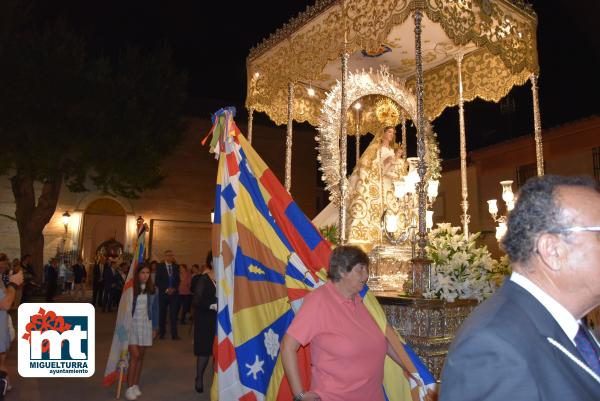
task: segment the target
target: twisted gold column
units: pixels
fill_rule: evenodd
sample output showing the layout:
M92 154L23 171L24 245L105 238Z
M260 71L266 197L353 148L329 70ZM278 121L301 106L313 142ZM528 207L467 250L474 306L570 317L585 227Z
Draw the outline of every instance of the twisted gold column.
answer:
M253 125L253 116L254 110L255 109L251 108L249 109L248 110L248 123L247 130L248 140L250 144L252 143Z
M292 145L293 123L293 111L294 89L294 83L289 81L288 86L288 118L287 131L286 142L285 165L285 189L290 193L291 185L291 178L292 156Z
M355 169L358 165L360 158L360 111L359 109L355 109L356 113L355 136L355 146L356 160Z
M530 80L532 88L533 105L534 119L534 131L536 150L536 158L537 172L538 176L544 176L544 164L543 147L542 138L541 121L539 105L538 88L537 77L536 73L530 76Z
M340 190L339 229L338 235L340 244L344 244L346 241L346 209L347 187L347 181L346 177L347 171L347 117L347 97L346 90L348 67L348 61L349 55L346 51L346 45L341 55L342 78L341 79L341 99L340 134L339 140L340 152L340 181L339 186Z
M460 54L456 57L458 70L459 98L459 117L460 139L460 159L461 181L461 186L462 200L461 204L462 210L461 221L463 225L463 232L468 239L469 233L469 227L470 217L468 213L469 204L468 199L467 163L466 139L464 113L464 99L463 92L462 69L463 54Z
M422 57L421 37L422 29L421 25L422 17L422 11L417 9L414 15L415 29L414 27L415 39L416 82L417 112L417 154L419 159L417 170L421 181L417 184L418 202L418 250L417 254L419 258L425 259L426 255L425 248L427 244L426 231L426 188L425 177L427 169L425 158L425 125L424 102L423 62Z
M404 153L404 157L406 158L408 157L407 150L407 137L406 122L406 118L404 114L405 113L402 113L401 118L401 123L402 145Z

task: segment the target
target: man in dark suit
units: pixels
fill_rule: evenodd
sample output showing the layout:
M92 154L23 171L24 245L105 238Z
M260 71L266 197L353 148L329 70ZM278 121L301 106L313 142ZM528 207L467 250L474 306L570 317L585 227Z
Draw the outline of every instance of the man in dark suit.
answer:
M58 287L58 261L56 258L52 258L49 264L45 266L44 276L45 274L46 296L46 302L54 302L54 298L56 294Z
M115 286L115 282L114 277L116 273L116 261L112 259L109 263L105 264L102 275L103 279L103 312L112 312L113 300L114 295L113 293L113 289Z
M178 290L180 282L179 267L175 262L175 258L172 251L168 250L164 253L165 258L164 262L158 265L156 275L156 283L159 293L159 338L164 339L166 332L166 323L167 309L169 312L169 317L171 329L171 335L173 340L179 340L177 329L177 318L179 306L179 297Z
M600 304L600 194L594 181L585 177L546 176L530 179L520 190L517 203L508 218L508 228L501 244L510 258L513 274L493 296L474 311L461 328L451 347L442 373L440 401L548 400L600 400L600 346L582 321L585 315Z
M93 268L93 273L92 280L93 286L92 301L92 305L97 306L103 306L103 288L104 290L103 281L103 272L106 263L105 259L103 255L99 255Z

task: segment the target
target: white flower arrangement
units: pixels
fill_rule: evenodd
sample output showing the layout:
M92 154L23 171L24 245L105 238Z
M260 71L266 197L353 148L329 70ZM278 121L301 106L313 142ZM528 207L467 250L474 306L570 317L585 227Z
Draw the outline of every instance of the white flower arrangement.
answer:
M508 260L504 256L499 262L492 258L486 246L478 247L475 242L481 233L470 234L468 240L458 227L453 227L448 223L439 224L429 233L429 243L426 249L428 258L432 260L432 276L431 280L432 286L431 291L424 294L425 298L437 298L452 302L456 299L476 299L480 301L490 296L501 283L505 275L509 273Z

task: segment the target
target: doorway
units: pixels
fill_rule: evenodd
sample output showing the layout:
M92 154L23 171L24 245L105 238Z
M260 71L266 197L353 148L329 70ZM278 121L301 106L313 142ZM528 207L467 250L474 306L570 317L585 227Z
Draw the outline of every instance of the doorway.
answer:
M85 210L83 219L82 240L82 256L86 264L95 262L96 252L104 245L110 243L115 243L124 244L126 241L126 212L119 202L109 198L99 198L90 203Z

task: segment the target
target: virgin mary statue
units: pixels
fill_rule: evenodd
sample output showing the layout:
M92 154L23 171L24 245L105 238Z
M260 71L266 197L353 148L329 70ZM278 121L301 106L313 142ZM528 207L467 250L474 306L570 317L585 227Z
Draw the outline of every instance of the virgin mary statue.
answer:
M346 236L348 244L359 246L368 252L375 246L382 242L381 220L383 213L387 210L394 214L398 213L399 203L394 194L394 188L393 181L406 175L407 167L403 149L400 144L395 143L395 127L388 126L384 128L383 132L375 137L364 152L349 179L349 186L347 204ZM338 210L336 205L330 203L312 222L318 227L337 224Z

